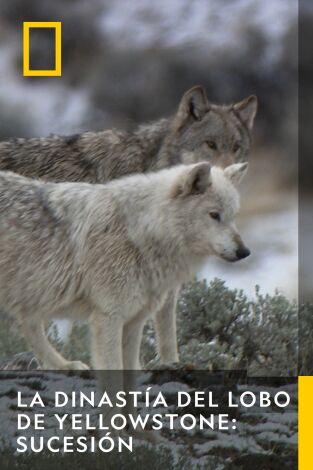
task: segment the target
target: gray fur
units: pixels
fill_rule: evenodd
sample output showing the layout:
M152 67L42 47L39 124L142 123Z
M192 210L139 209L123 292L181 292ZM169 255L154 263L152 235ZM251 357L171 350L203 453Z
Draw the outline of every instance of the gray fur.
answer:
M209 103L203 88L197 85L186 92L182 98L175 115L149 124L141 125L132 133L115 130L107 130L100 132L88 132L71 136L53 136L42 138L22 139L0 142L0 170L9 170L28 177L58 182L77 181L92 183L102 183L134 173L146 173L182 163L193 163L204 161L224 167L233 163L247 160L250 148L252 127L257 108L257 99L253 96L233 105L222 106ZM156 318L157 341L161 362L166 363L178 361L175 317L177 292L172 292ZM44 210L42 206L42 220L57 220L57 216L48 209ZM38 196L43 197L39 190ZM236 143L241 146L236 149Z
M186 92L179 105L177 112L173 117L140 126L132 133L115 130L107 130L99 132L88 132L71 136L61 136L55 135L47 137L26 139L18 138L8 141L0 142L0 170L9 170L31 178L41 178L48 181L62 182L69 181L79 181L93 183L101 183L130 174L153 171L182 163L193 163L205 161L224 167L229 164L247 160L251 141L251 133L257 105L256 98L252 96L235 105L221 106L209 103L202 87L197 86Z
M145 175L135 175L103 185L78 183L46 183L25 178L10 172L0 172L0 306L20 319L23 333L43 367L57 369L82 369L87 367L78 361L68 362L53 349L44 332L45 323L51 318L62 317L89 319L93 333L92 346L92 362L96 369L135 369L139 367L139 349L143 325L147 318L156 315L168 293L193 276L211 254L230 261L238 260L237 249L244 246L234 225L234 218L239 208L239 196L232 182L241 178L246 171L246 163L229 166L226 171L201 163L196 165L185 165ZM210 217L212 211L219 212L221 220L217 221Z

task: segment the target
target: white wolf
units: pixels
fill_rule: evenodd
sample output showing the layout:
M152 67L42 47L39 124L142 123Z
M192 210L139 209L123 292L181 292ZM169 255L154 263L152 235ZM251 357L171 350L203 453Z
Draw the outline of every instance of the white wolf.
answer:
M195 275L208 256L215 255L229 261L235 261L249 255L234 225L234 218L239 208L239 197L235 186L247 171L247 163L234 164L223 170L204 163L190 165L183 165L145 175L139 174L111 182L105 185L94 185L83 183L46 183L32 180L7 172L0 172L0 307L19 317L24 336L43 367L49 369L83 369L88 367L79 361L68 362L50 344L45 334L45 324L50 318L70 317L81 318L90 320L92 365L99 370L139 369L139 351L143 327L146 320L157 312L168 292Z

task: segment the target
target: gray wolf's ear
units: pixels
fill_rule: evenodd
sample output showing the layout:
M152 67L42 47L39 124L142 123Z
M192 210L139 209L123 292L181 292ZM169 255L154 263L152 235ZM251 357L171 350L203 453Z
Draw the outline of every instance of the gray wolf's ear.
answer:
M248 167L248 163L246 162L244 163L239 163L231 165L225 168L224 173L231 181L235 186L239 185L239 184L245 175L247 171Z
M209 110L210 106L204 88L201 86L194 86L185 93L182 98L179 105L175 120L175 125L176 129L181 128L188 118L192 117L195 121L196 120L200 121L203 117Z
M245 99L233 105L233 109L237 112L243 122L245 123L249 130L252 130L254 122L255 116L256 116L258 103L257 98L255 95L251 95Z
M204 193L211 183L211 179L210 174L211 168L210 164L206 162L202 162L195 165L190 165L190 167L186 169L185 173L179 177L179 181L175 185L173 193L174 197L180 196L181 197L185 197Z

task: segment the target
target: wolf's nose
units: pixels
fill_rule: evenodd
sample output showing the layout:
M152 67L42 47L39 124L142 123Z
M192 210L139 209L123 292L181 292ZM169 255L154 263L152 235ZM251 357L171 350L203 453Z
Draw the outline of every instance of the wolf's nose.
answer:
M250 250L248 248L244 247L237 248L236 255L238 259L243 259L249 256L250 254Z

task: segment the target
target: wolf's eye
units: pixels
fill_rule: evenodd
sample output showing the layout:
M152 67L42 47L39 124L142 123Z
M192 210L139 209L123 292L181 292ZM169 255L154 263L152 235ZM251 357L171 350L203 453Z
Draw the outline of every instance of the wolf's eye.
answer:
M220 215L219 213L215 211L211 211L210 213L210 217L215 220L219 222L221 219L220 220Z
M233 146L233 152L236 153L241 147L241 146L239 142L235 142Z
M215 142L210 140L206 142L209 148L213 150L216 150L217 148L217 146Z

